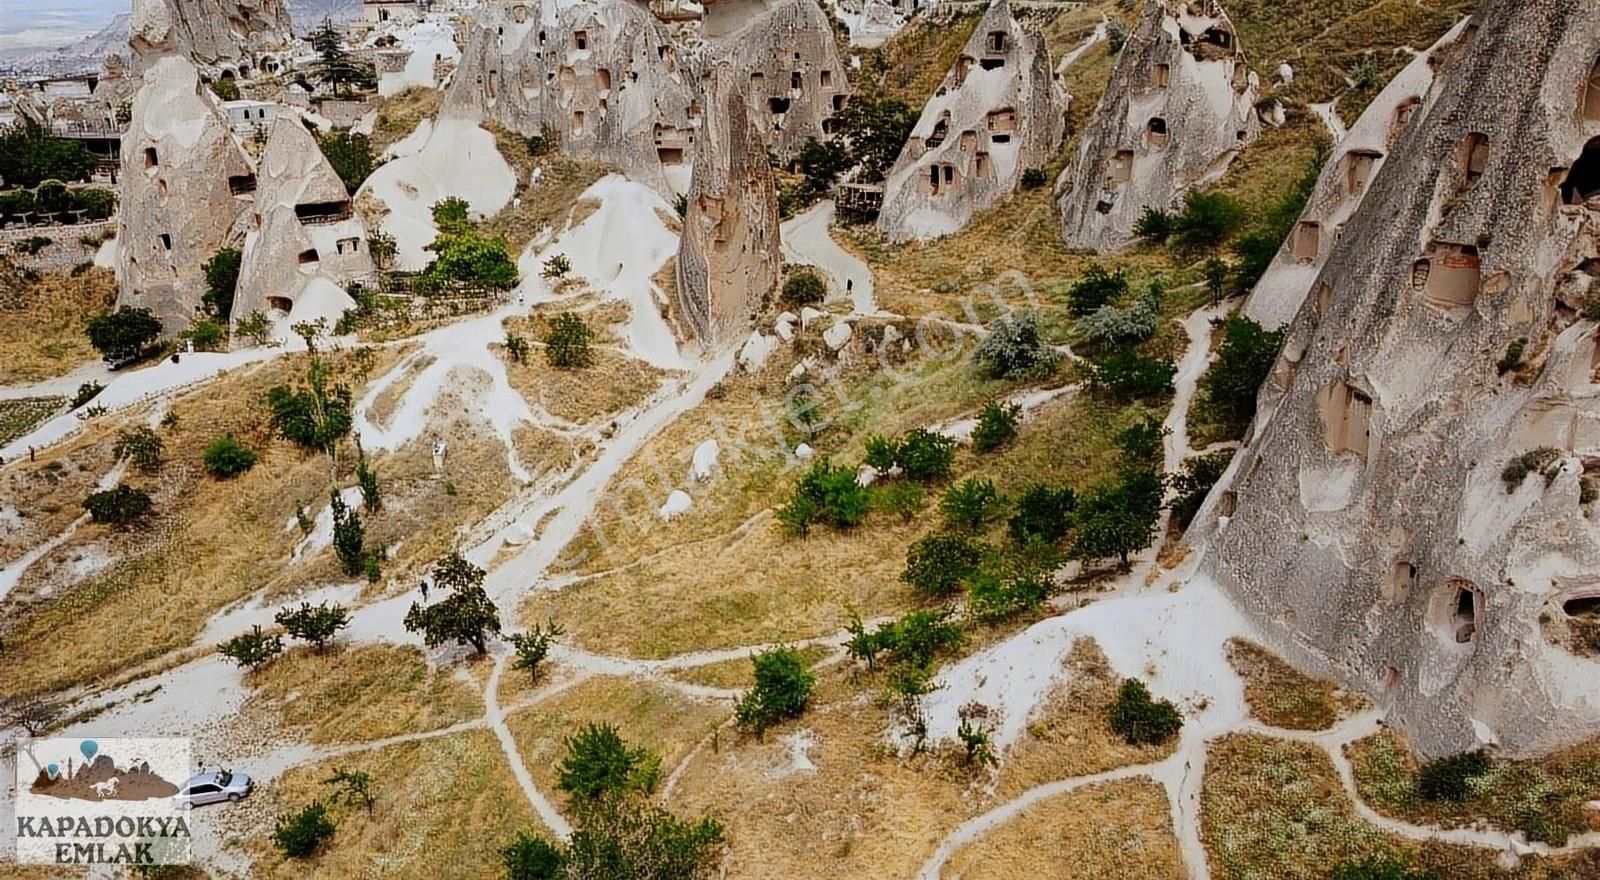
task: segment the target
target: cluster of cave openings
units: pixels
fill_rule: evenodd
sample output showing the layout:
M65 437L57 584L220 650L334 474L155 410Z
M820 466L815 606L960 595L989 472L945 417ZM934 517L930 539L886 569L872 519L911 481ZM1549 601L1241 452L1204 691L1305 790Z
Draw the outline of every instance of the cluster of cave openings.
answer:
M987 116L986 126L992 143L1008 143L1017 127L1017 115L1015 109L1007 107L990 112Z
M1418 577L1418 568L1415 563L1408 561L1398 561L1393 564L1390 576L1383 588L1382 594L1384 599L1390 601L1401 601L1408 597L1416 585Z
M1470 582L1459 578L1451 578L1445 582L1444 587L1447 604L1443 610L1443 620L1448 632L1457 644L1467 644L1473 641L1478 621L1478 617L1482 610L1483 597Z
M1365 191L1369 183L1379 161L1383 158L1383 154L1377 151L1356 149L1345 153L1343 175L1345 191L1348 196L1356 196Z
M1479 132L1471 132L1465 136L1458 151L1458 161L1463 171L1464 186L1471 186L1484 175L1488 163L1490 147L1488 136Z
M946 110L936 122L932 131L925 140L925 146L930 149L940 146L948 136L950 114Z
M1365 459L1369 449L1372 402L1371 396L1345 381L1336 381L1321 394L1320 407L1326 431L1326 443L1333 454L1353 453Z
M1168 87L1170 78L1170 65L1167 63L1158 63L1153 65L1150 76L1150 85L1152 88L1163 89Z
M928 180L931 194L937 195L954 186L956 179L955 167L948 163L937 163L929 166L929 173Z
M1293 256L1298 263L1307 264L1314 262L1320 252L1322 227L1320 223L1313 221L1300 221L1297 226L1293 238Z
M1153 117L1147 122L1145 136L1145 145L1151 149L1161 149L1167 145L1169 136L1168 127L1164 117Z
M1564 205L1581 205L1591 198L1600 194L1600 136L1586 143L1578 159L1574 162L1560 186L1561 200Z
M1412 279L1413 287L1422 289L1429 303L1443 309L1466 308L1474 305L1480 286L1480 258L1478 248L1472 245L1449 243L1436 243L1429 248L1428 255L1413 264Z

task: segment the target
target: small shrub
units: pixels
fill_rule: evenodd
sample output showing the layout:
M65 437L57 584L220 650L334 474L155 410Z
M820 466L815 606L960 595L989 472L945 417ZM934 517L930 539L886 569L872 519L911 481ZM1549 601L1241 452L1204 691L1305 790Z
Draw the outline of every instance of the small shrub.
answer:
M1046 575L1031 573L1006 576L991 572L981 572L970 582L968 589L968 609L978 619L990 622L997 622L1022 613L1033 611L1042 605L1054 588Z
M897 463L900 452L900 444L881 435L870 435L865 442L865 463L875 469L881 474L887 474Z
M780 647L755 656L753 660L755 680L755 687L741 696L736 709L736 718L739 728L761 735L774 723L803 714L808 704L816 676L805 664L798 652L790 648Z
M1169 432L1155 416L1146 416L1117 433L1114 441L1121 453L1124 462L1143 465L1160 466L1163 459L1163 439Z
M504 341L504 345L508 355L514 363L526 363L530 348L526 339L518 334L508 332Z
M1153 206L1148 206L1133 227L1134 234L1139 237L1155 243L1164 243L1172 233L1174 219L1171 213L1163 209Z
M71 409L78 409L100 394L106 386L93 380L80 384L72 400Z
M907 478L920 482L930 482L947 478L953 465L956 443L954 439L938 433L919 428L906 433L899 442L896 451L895 461Z
M970 477L949 489L941 501L940 508L948 525L953 528L964 528L970 531L978 531L985 524L999 515L1003 500L992 480Z
M1509 344L1504 354L1496 363L1497 374L1502 376L1519 368L1524 363L1524 354L1528 339L1520 336Z
M525 832L518 832L517 836L507 845L500 850L502 863L506 870L506 880L562 880L567 857L561 847L541 837Z
M782 288L781 299L784 304L796 308L819 304L826 299L826 287L821 277L810 269L803 269L790 274L785 280Z
M1141 680L1129 678L1124 680L1116 700L1109 710L1109 722L1112 729L1130 745L1160 745L1175 737L1183 725L1183 719L1174 704L1167 700L1154 700Z
M129 526L149 513L152 507L152 500L146 492L124 485L120 485L109 490L95 492L85 498L83 506L94 522L123 527Z
M455 196L449 196L434 203L431 207L431 215L435 225L440 232L449 233L458 233L470 228L469 211L471 206L465 199Z
M868 633L859 619L854 619L849 627L852 637L846 648L852 658L867 663L869 670L874 668L877 656L884 653L889 664L926 672L931 669L937 654L960 647L965 638L961 629L953 620L953 613L948 609L913 611Z
M813 464L797 485L790 504L778 514L781 522L786 525L791 533L805 536L812 522L820 522L841 529L854 527L864 520L869 508L869 496L866 488L859 485L853 470L844 466L835 466L827 459L820 459Z
M1064 487L1056 488L1034 483L1017 498L1014 512L1008 523L1008 533L1014 544L1023 545L1036 541L1054 544L1064 538L1070 528L1071 518L1077 499L1072 489Z
M139 470L146 473L154 473L160 470L163 460L164 442L150 427L140 426L133 429L119 432L113 451L119 459L126 458Z
M226 322L230 319L242 260L242 252L235 248L222 248L201 266L208 286L202 297L202 303L206 314L215 321Z
M219 645L219 652L239 665L254 671L282 653L282 637L276 634L268 635L263 634L260 625L254 625L251 631L229 639Z
M329 491L333 523L332 541L342 572L348 576L362 575L365 570L364 525L358 512L349 508L338 489Z
M250 470L258 460L256 454L229 434L215 439L207 446L202 455L202 464L207 473L218 479L229 479Z
M1156 334L1159 315L1159 300L1145 296L1126 308L1106 304L1089 315L1079 319L1076 325L1085 342L1100 346L1123 346L1145 341Z
M373 793L373 776L365 771L352 771L341 768L335 768L332 774L322 781L324 785L336 787L330 799L350 805L361 804L369 813L375 804L375 797Z
M369 513L376 513L382 509L382 495L377 473L365 455L361 446L358 441L357 447L356 477L362 496L364 509Z
M1514 458L1503 469L1501 477L1508 494L1513 493L1529 474L1538 473L1543 475L1547 486L1554 480L1557 470L1555 466L1561 459L1561 451L1551 447L1539 447L1525 452Z
M877 496L879 506L883 509L900 516L903 522L911 523L926 506L925 493L921 486L914 483L897 481L883 485Z
M1335 864L1330 875L1330 880L1441 880L1433 871L1413 868L1409 862L1398 857L1386 855L1371 855L1358 859L1346 859Z
M973 359L992 378L1018 379L1044 375L1054 370L1060 359L1059 354L1040 337L1038 314L1032 311L1023 311L1000 316L991 322L990 331L979 343Z
M315 801L297 812L277 816L275 832L271 836L272 841L287 856L294 858L307 858L315 854L322 844L335 833L335 825L321 801Z
M354 195L378 164L368 136L352 132L332 132L317 137L319 147L350 195Z
M52 239L42 236L32 236L16 241L12 246L12 250L19 255L28 256L36 255L46 248L53 244Z
M588 723L575 734L565 739L566 756L558 767L558 787L578 801L593 801L605 796L618 795L635 791L650 794L659 782L660 757L644 747L630 748L613 725Z
M1186 195L1184 209L1173 218L1170 240L1172 244L1183 250L1196 251L1215 249L1242 227L1246 218L1243 206L1230 195L1220 192L1191 191Z
M238 320L235 324L235 329L239 335L248 338L258 345L265 345L272 341L272 322L263 312L257 310Z
M286 607L279 610L274 619L276 623L284 628L288 635L312 643L319 652L337 635L338 631L348 626L350 621L350 614L341 604L323 602L315 606L303 602L298 608Z
M948 596L958 591L964 582L978 572L984 558L986 546L981 542L968 536L947 534L934 534L918 540L908 550L906 567L900 576L901 581L908 584L924 596L937 598Z
M1048 179L1043 169L1034 167L1025 169L1020 178L1020 185L1022 189L1027 190L1037 189L1047 184Z
M549 363L559 369L570 369L586 367L592 363L593 356L590 346L593 332L578 315L564 311L553 318L545 338L546 356Z
M1129 401L1156 397L1170 393L1173 389L1173 379L1176 374L1176 366L1170 359L1148 356L1130 348L1122 348L1087 366L1089 383L1096 391L1119 401Z
M972 434L974 448L980 452L989 452L997 449L1012 441L1017 436L1019 419L1021 410L1020 406L991 401L983 409L980 413Z
M1153 538L1164 491L1164 479L1152 468L1128 467L1113 481L1096 486L1079 499L1073 513L1074 538L1071 550L1072 557L1087 562L1114 557L1127 569L1131 553L1148 545Z
M571 260L564 254L558 253L545 260L542 266L541 276L546 279L554 280L563 278L571 271Z
M1127 26L1120 19L1109 19L1106 25L1106 37L1111 54L1118 54L1125 45L1129 35Z
M991 713L987 706L973 701L958 708L958 723L957 736L964 747L960 762L967 767L989 767L997 764L997 755L990 737Z
M217 351L223 348L227 340L227 329L222 324L208 318L200 318L193 322L189 328L182 335L183 339L191 343L197 351Z
M545 625L535 624L529 632L512 634L509 639L517 656L513 664L514 668L526 670L532 680L537 681L539 676L539 669L555 639L564 634L564 629L553 620L549 620Z
M1474 781L1489 773L1492 768L1491 760L1486 752L1481 749L1427 761L1419 768L1416 784L1416 793L1422 800L1458 802L1465 800L1471 794Z
M1069 307L1074 314L1081 317L1092 313L1104 306L1112 304L1127 293L1129 286L1125 270L1118 268L1114 273L1108 272L1097 263L1088 268L1083 277L1070 286L1067 293Z

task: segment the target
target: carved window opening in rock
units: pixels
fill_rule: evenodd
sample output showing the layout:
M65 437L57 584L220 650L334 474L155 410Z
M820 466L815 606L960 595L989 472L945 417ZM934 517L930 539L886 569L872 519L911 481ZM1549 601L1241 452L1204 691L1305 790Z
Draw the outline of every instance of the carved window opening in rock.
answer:
M524 23L527 19L527 7L521 4L513 5L512 11L514 23Z
M1590 71L1586 80L1582 108L1584 121L1594 123L1600 123L1600 59L1597 60Z
M1471 245L1448 243L1435 243L1429 250L1429 258L1423 271L1426 298L1433 305L1446 309L1472 307L1480 290L1480 259L1478 249ZM1413 285L1417 280L1417 267L1413 267Z
M1007 41L1007 36L1005 31L992 31L987 34L985 42L986 50L991 53L1002 53L1006 51Z
M1404 600L1416 585L1418 577L1418 568L1414 563L1407 561L1397 561L1392 568L1390 576L1383 586L1382 596L1385 601L1393 601Z
M683 164L684 158L684 151L682 148L664 147L658 147L658 159L662 164L669 165L679 165Z
M803 89L803 75L801 71L796 70L791 72L790 87L792 91L798 92Z
M790 108L791 100L786 97L771 97L768 99L769 111L774 115L781 115L787 113Z
M847 99L847 96L843 94L837 94L833 96L832 101L833 111L836 113L843 110Z
M1407 99L1400 104L1396 108L1389 138L1391 144L1397 139L1422 103L1420 98L1414 96Z
M1566 205L1581 205L1590 198L1600 193L1600 136L1586 143L1579 158L1572 165L1560 187L1562 203Z
M611 74L608 68L601 67L597 69L595 74L597 91L608 92L612 89L612 79Z
M955 71L955 81L958 86L964 82L972 67L976 60L969 56L963 55L958 58Z
M158 167L159 163L156 147L146 147L144 150L144 156L145 168L149 169Z
M292 300L287 297L281 296L268 296L267 301L268 308L279 313L286 315L292 310L293 304Z
M833 86L832 70L823 69L819 74L820 86L825 89Z
M243 195L252 193L256 190L257 184L256 177L250 174L228 176L228 184L230 193L234 195Z
M348 254L353 254L359 252L360 239L355 237L340 238L336 242L336 252L341 255Z
M1003 68L1005 65L1005 58L984 58L979 63L980 68L986 71L990 71Z
M1203 34L1202 41L1223 49L1232 49L1233 43L1233 36L1231 32L1221 27L1211 27Z
M537 39L538 45L543 46L546 41L546 33L544 30L540 30L537 35Z
M1382 688L1384 693L1388 693L1398 686L1400 678L1399 670L1395 667L1390 665L1385 667L1382 683Z
M165 201L168 195L168 185L166 179L157 179L157 195L160 200Z
M1133 154L1131 150L1119 150L1112 157L1108 164L1106 176L1106 183L1109 188L1114 190L1131 180L1131 171L1133 160Z
M501 26L497 26L497 36L504 36L504 29L502 24Z
M1464 173L1464 187L1469 187L1483 176L1488 162L1490 147L1487 135L1477 132L1471 132L1464 138L1458 150L1457 161Z
M585 51L588 47L588 35L586 31L582 30L578 30L573 32L573 44L575 49L579 51Z
M1344 183L1346 195L1355 196L1365 191L1377 164L1383 157L1382 153L1370 150L1351 150L1344 155Z
M1223 491L1219 497L1217 512L1219 517L1230 517L1234 516L1237 510L1237 493L1232 489Z
M298 254L297 259L298 264L302 266L315 264L319 262L319 254L315 248L310 248L302 251Z
M1297 225L1293 241L1293 254L1296 261L1302 264L1309 264L1314 262L1320 250L1321 240L1321 224L1314 221L1302 221Z
M497 98L499 85L499 72L495 70L488 71L486 86L486 94L489 99L493 100Z
M988 177L992 176L993 170L988 152L979 152L975 154L974 170L974 174L979 177Z
M1457 644L1467 644L1472 642L1475 634L1478 617L1482 603L1482 597L1469 581L1454 577L1444 584L1449 603L1444 610L1446 614L1445 625L1449 634Z
M930 135L926 138L925 145L930 149L940 146L948 136L949 124L949 114L947 110L937 121Z
M299 204L295 206L295 213L300 222L305 225L328 224L348 219L352 216L351 203L347 200Z
M563 93L570 94L576 88L576 74L574 69L570 66L562 66L559 70L559 87Z
M158 235L159 243L164 251L169 252L172 250L172 242L170 234L166 233L162 233Z
M579 136L583 135L585 126L585 113L581 110L576 110L572 112L572 124L571 126L574 136Z
M1563 603L1563 612L1569 617L1589 619L1600 623L1600 594L1570 598Z
M1154 149L1162 149L1168 142L1168 129L1166 121L1161 117L1152 117L1148 122L1146 127L1145 140L1147 147Z
M1170 77L1170 65L1166 63L1158 63L1152 66L1150 81L1151 88L1161 89L1168 88Z
M972 153L976 150L977 142L977 134L975 130L968 129L962 132L959 139L959 147L962 152Z
M702 226L710 233L714 245L720 245L725 243L726 237L723 227L724 211L723 199L717 197L703 194L699 197L698 204Z
M1326 430L1326 443L1333 454L1353 453L1362 458L1366 457L1369 448L1372 401L1369 395L1343 381L1336 381L1322 392L1321 410Z
M764 87L764 74L758 71L750 73L750 85L752 94L758 94L762 92Z
M1234 62L1231 81L1232 87L1237 91L1244 91L1248 86L1248 65L1242 60Z
M1331 300L1331 285L1326 282L1319 282L1313 290L1313 309L1315 313L1319 315L1325 312Z

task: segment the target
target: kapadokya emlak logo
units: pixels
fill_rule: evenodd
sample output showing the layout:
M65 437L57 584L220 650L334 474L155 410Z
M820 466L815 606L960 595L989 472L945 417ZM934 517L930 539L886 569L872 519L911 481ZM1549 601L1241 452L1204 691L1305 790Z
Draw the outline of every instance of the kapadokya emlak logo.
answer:
M97 737L73 738L53 737L19 741L16 754L16 859L23 863L86 864L170 864L192 862L192 837L188 816L175 797L192 770L192 741L181 738Z
M33 794L51 797L97 801L106 800L137 801L171 798L179 789L179 785L164 778L151 768L149 761L139 756L131 756L123 767L119 767L116 758L100 750L97 740L83 739L79 745L82 763L69 758L65 767L54 761L42 766L28 790Z

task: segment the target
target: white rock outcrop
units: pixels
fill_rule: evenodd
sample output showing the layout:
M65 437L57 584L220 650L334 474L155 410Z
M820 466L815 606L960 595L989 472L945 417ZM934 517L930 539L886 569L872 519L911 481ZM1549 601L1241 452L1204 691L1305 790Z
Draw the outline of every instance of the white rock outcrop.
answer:
M274 63L295 46L289 16L282 0L134 0L130 25L130 40L136 73L141 72L163 51L177 51L209 75L227 74L248 77L265 68L278 66Z
M629 175L667 195L686 189L699 115L694 79L666 31L645 5L631 0L570 3L559 0L501 1L481 6L474 18L466 50L446 99L446 112L493 120L528 137L554 132L565 153L616 165Z
M695 161L678 254L676 301L680 322L707 345L724 345L740 338L778 283L782 262L779 239L778 202L765 145L752 126L744 92L728 65L716 65L706 79L705 115Z
M1417 55L1376 97L1333 150L1295 227L1244 303L1242 313L1271 329L1289 322L1300 307L1345 226L1371 190L1377 175L1410 121L1431 104L1436 74L1448 51L1467 28L1466 18L1428 50Z
M1600 15L1570 0L1482 4L1454 50L1431 103L1418 108L1328 257L1316 283L1328 289L1299 308L1243 449L1197 515L1190 539L1202 542L1199 575L1226 590L1288 659L1380 698L1388 716L1427 757L1455 752L1497 739L1506 756L1537 754L1600 733L1600 658L1580 619L1600 598L1600 536L1594 499L1600 486L1600 324L1581 316L1600 293Z
M1260 125L1255 113L1256 77L1247 67L1235 30L1218 3L1147 0L1140 23L1124 44L1107 86L1083 134L1074 158L1057 182L1064 237L1070 247L1112 250L1132 243L1134 226L1147 208L1176 209L1187 192L1219 178L1240 150L1256 138Z
M285 115L275 120L258 165L258 182L251 218L243 249L233 317L235 321L258 310L287 325L323 317L331 325L342 311L340 297L330 295L329 286L341 288L373 272L363 222L353 211L347 189L299 119ZM305 297L308 287L318 296ZM330 283L313 285L318 278Z
M1041 169L1061 143L1067 99L1053 75L1049 53L1040 34L1026 32L1012 15L1009 0L996 0L983 15L956 63L927 104L885 181L878 226L891 240L926 239L947 235L964 227L975 212L983 210L1016 188L1025 169Z

